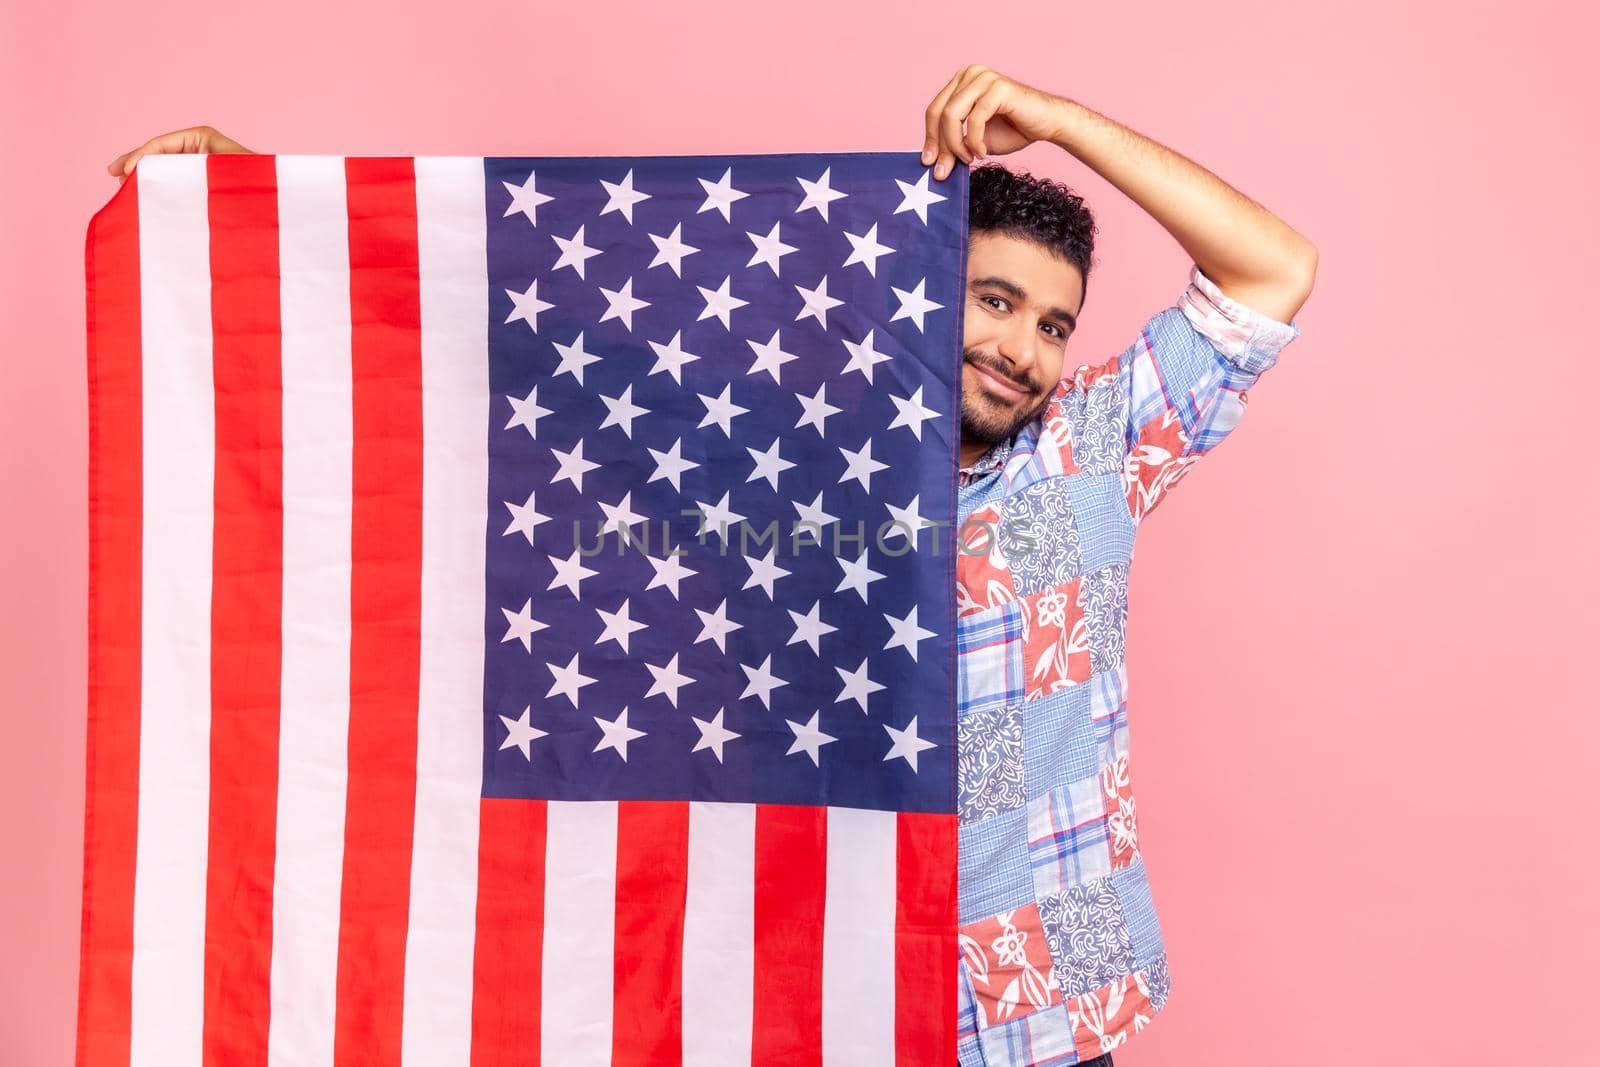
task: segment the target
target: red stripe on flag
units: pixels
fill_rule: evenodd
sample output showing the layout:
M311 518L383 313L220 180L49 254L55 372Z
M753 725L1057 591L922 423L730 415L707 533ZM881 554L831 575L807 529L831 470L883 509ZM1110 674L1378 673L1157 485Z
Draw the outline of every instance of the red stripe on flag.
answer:
M478 892L475 935L471 1067L539 1067L540 1043L547 802L531 800L486 798L480 801Z
M614 949L615 986L612 1067L669 1067L682 1063L682 965L688 858L689 811L687 802L619 802Z
M347 799L337 978L335 1061L341 1067L388 1067L399 1064L415 796L420 629L422 428L419 273L413 160L406 158L352 158L346 160L349 229L353 410L350 698Z
M957 817L945 814L901 813L897 818L896 1013L896 1063L908 1067L953 1066L956 1062L957 964Z
M269 1016L280 701L283 538L282 397L276 173L272 156L230 160L225 168L212 156L207 171L211 259L215 441L211 655L210 803L207 863L203 1049L206 1064L265 1064Z
M87 360L89 416L89 540L86 798L77 1062L85 1067L112 1067L130 1062L134 874L137 836L141 682L142 466L141 302L137 171L92 219L86 235Z
M789 1067L821 1067L822 958L827 871L827 810L817 806L757 805L755 843L753 1064L781 1063Z

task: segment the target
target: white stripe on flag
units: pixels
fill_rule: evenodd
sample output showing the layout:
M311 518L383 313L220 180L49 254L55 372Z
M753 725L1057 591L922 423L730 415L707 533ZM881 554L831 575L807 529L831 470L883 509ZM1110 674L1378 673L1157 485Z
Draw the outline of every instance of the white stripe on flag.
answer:
M143 411L143 515L160 521L143 523L141 626L137 639L141 647L140 765L131 976L131 1067L183 1067L201 1064L209 802L211 675L210 663L214 448L214 399L206 157L177 155L141 160L138 177Z
M542 1005L537 1006L541 1020L541 1062L566 1067L608 1067L612 1057L615 907L618 803L550 801L548 807L542 974Z
M482 771L485 552L489 383L484 169L481 157L416 158L423 409L422 563L416 806L402 1024L402 1063L422 1065L469 1063L471 1049L478 826Z
M891 1064L895 1062L895 955L897 819L896 812L830 807L827 831L827 878L823 937L822 990L822 1062L828 1065Z
M690 802L682 978L683 1063L702 1067L750 1067L752 1046L754 959L755 806L746 804Z
M353 444L348 229L344 164L339 157L286 156L277 158L283 394L283 543L282 686L268 1062L275 1067L332 1064L334 1045L335 996L343 856L350 684L351 510Z

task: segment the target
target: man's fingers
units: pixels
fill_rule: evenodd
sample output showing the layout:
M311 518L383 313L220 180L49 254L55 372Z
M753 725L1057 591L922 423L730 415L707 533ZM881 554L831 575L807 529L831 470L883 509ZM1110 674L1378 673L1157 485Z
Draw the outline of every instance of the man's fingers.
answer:
M940 157L934 176L942 180L952 172L955 159L961 156L961 126L966 113L970 108L970 100L966 100L966 89L972 79L964 77L963 83L946 103L939 119Z
M982 65L974 65L963 72L960 86L948 99L939 120L939 130L941 141L941 156L934 176L941 180L951 174L956 157L970 164L973 156L963 143L962 122L967 120L975 101L998 76Z
M119 156L111 165L112 173L125 177L132 173L139 159L153 151L158 152L181 151L181 148L166 147L169 138L179 136L176 134L169 134L149 141L138 148Z
M988 154L985 139L986 124L996 112L1002 101L1002 93L999 87L991 83L976 102L967 116L965 144L974 157Z
M236 144L210 127L202 126L173 131L151 139L138 148L119 156L108 165L108 172L124 178L133 172L139 160L147 154L202 153L213 150L224 151L244 151L243 147Z
M947 104L943 129L951 152L970 165L975 157L975 140L972 136L973 125L987 119L988 115L981 115L975 109L979 101L996 81L997 75L986 69L972 75ZM963 120L967 125L967 135L963 137L962 128Z
M940 147L939 143L938 122L947 101L958 87L964 72L957 72L935 97L926 110L925 115L925 141L922 158L925 163L933 163L938 158Z

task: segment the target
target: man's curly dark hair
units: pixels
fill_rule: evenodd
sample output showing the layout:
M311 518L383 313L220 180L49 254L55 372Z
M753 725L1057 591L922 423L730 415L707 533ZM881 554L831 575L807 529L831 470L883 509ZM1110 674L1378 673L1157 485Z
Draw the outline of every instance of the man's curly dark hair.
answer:
M1078 268L1083 278L1085 300L1093 255L1095 223L1087 203L1063 183L1022 172L1017 173L996 162L971 167L969 177L969 237L989 230L1032 241Z

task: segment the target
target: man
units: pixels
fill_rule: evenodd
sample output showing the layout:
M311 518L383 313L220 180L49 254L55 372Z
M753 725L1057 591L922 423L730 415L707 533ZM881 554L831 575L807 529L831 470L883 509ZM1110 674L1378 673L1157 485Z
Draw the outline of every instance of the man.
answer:
M1311 291L1317 252L1305 238L1199 166L1103 116L975 65L954 76L927 108L924 159L942 179L954 164L1048 139L1088 165L1155 217L1194 259L1189 285L1175 304L1149 319L1135 342L1113 360L1063 373L1065 349L1083 307L1095 224L1080 199L1057 185L986 166L971 171L958 510L963 550L957 559L960 980L959 1058L962 1065L1100 1064L1163 1008L1170 988L1167 961L1138 843L1128 768L1127 683L1123 652L1129 566L1137 527L1193 462L1237 424L1248 389L1299 330L1290 322Z
M1083 309L1095 224L1083 201L1061 186L991 165L972 169L962 379L957 597L961 950L959 1056L962 1065L1092 1064L1111 1067L1111 1052L1162 1010L1170 987L1165 954L1141 855L1128 769L1127 682L1123 653L1128 569L1139 524L1194 462L1232 429L1245 408L1245 392L1299 331L1291 321L1312 290L1315 247L1283 222L1193 162L1070 100L1032 89L980 65L958 72L926 108L923 160L944 181L954 166L1047 139L1092 168L1162 223L1194 261L1189 284L1174 305L1151 317L1134 343L1110 361L1065 371L1065 350ZM167 134L113 160L107 171L124 179L143 154L248 150L208 126Z

